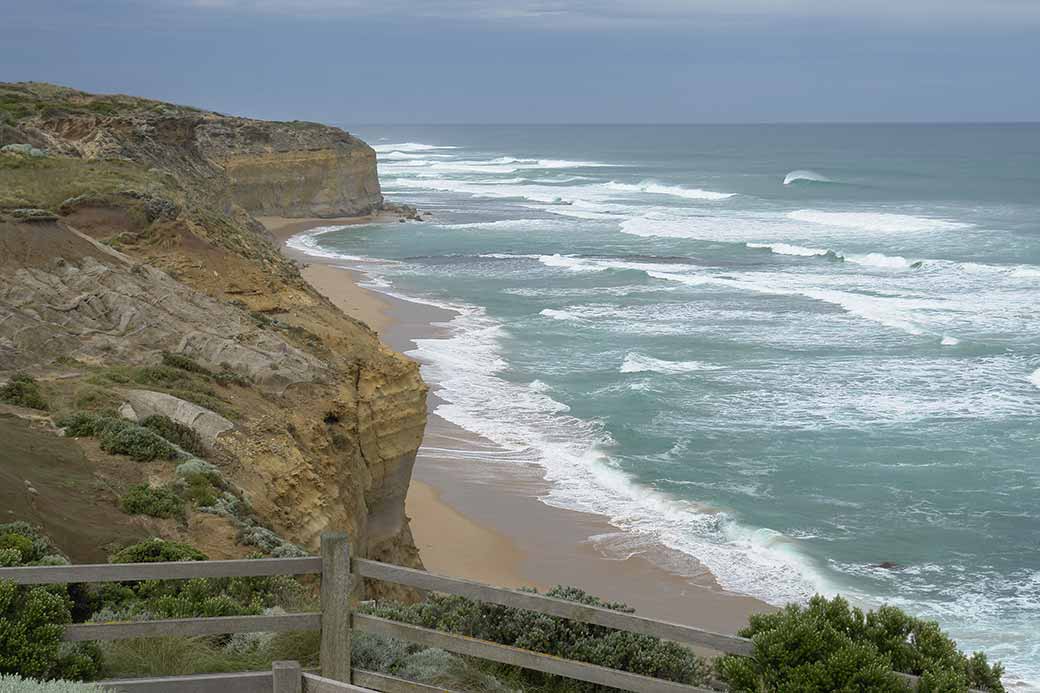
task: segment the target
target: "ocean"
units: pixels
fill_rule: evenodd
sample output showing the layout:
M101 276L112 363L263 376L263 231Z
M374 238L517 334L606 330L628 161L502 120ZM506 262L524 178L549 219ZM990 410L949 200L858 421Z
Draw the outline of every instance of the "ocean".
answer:
M457 310L443 338L419 340L413 353L438 391L437 414L510 450L487 464L537 463L553 487L546 503L605 514L622 532L600 550L622 554L661 544L701 560L725 588L780 604L819 593L844 595L867 608L887 602L939 622L968 650L980 649L1007 666L1009 679L1040 683L1040 125L751 125L747 126L568 126L366 127L355 131L378 150L380 179L387 197L433 213L430 222L323 228L291 244L365 270L377 290Z

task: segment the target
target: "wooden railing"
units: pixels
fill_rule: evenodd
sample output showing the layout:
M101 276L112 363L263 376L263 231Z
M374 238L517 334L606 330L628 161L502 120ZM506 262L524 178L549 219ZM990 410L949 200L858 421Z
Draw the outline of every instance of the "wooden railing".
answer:
M230 633L320 630L320 672L302 671L296 662L276 662L271 671L106 681L104 685L119 693L242 693L260 691L276 693L334 693L338 691L382 691L386 693L427 693L445 690L381 674L351 668L351 632L356 631L403 640L464 655L639 693L708 693L708 689L672 682L353 612L351 598L363 578L390 582L426 591L434 591L702 647L721 653L746 656L752 652L752 642L748 639L578 603L364 559L351 559L347 534L323 534L320 557L97 565L79 565L0 568L0 579L24 585L315 574L321 574L321 612L291 614L154 620L141 622L72 624L65 627L65 641L106 640L146 637L208 635ZM917 677L903 675L911 689L917 686Z

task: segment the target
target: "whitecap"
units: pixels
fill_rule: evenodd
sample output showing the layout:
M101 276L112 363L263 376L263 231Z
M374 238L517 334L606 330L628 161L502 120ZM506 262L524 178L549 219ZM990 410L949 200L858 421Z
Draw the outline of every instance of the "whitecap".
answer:
M457 149L459 147L444 145L435 145L422 143L408 142L403 143L383 144L378 144L371 146L377 153L397 151L404 152L415 152L437 150Z
M785 243L755 243L749 242L745 244L748 248L755 249L766 249L776 254L807 257L820 256L826 256L832 254L832 251L825 249L798 246Z
M785 215L792 220L840 228L844 228L884 233L947 231L968 228L970 224L960 222L901 214L873 212L835 212L804 209L790 212Z
M654 358L635 352L629 352L625 357L619 369L620 373L630 373L653 372L668 374L675 374L714 369L715 367L699 361L672 361Z
M1040 388L1040 368L1036 369L1028 378L1029 381L1038 388Z
M960 344L960 340L954 337L948 335L944 335L941 340L940 343L941 346L955 346Z
M585 319L573 313L564 310L552 309L547 309L540 310L540 315L556 320L565 321L580 321Z
M612 181L603 185L609 189L624 192L637 192L661 195L667 195L689 199L714 201L727 199L733 197L736 193L725 193L693 188L685 188L678 186L661 184L653 181L647 181L637 184L629 184Z

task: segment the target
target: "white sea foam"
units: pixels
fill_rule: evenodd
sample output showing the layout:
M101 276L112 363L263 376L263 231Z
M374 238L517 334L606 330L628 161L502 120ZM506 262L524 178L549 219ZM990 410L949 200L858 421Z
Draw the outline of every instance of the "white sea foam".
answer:
M767 249L776 254L807 257L820 256L825 256L832 253L829 250L817 248L810 248L784 243L759 243L747 242L746 247L754 249Z
M832 182L830 179L823 175L810 170L795 170L788 173L784 178L783 185L790 185L799 182Z
M561 220L553 218L535 218L531 219L507 219L495 221L462 223L454 224L437 224L441 228L453 230L471 230L520 231L548 231L560 228Z
M970 224L960 222L901 214L868 212L833 212L804 209L787 213L788 218L798 221L840 228L845 228L882 233L949 231L968 228Z
M1029 381L1038 388L1040 388L1040 368L1036 369L1028 378Z
M880 253L868 253L863 255L851 254L839 255L847 262L855 264L891 269L906 269L911 267L913 263L905 258L900 256L890 256Z
M608 189L623 192L635 192L662 195L667 195L689 199L700 200L722 200L733 197L736 193L726 193L662 184L652 181L647 181L637 184L630 184L611 181L604 186Z
M1011 277L1029 279L1040 279L1040 268L1034 267L1022 266L1012 269L1009 273Z
M381 144L373 145L373 149L378 153L397 151L404 152L421 152L435 150L447 150L456 149L459 147L446 145L435 145L422 143L408 142L403 143Z
M540 310L540 315L556 320L565 321L581 321L585 319L576 314L565 310L553 309L547 309Z
M947 335L945 335L941 338L940 345L943 346L955 346L960 344L960 340L955 337Z
M423 152L404 152L395 150L381 153L378 158L379 162L382 163L389 161L394 162L409 162L414 161L421 162L417 165L425 165L432 162L433 159L448 159L453 158L453 155L447 154L435 154L427 151ZM402 166L408 164L402 163L394 163L389 166Z
M658 359L635 352L629 352L625 357L619 369L620 373L633 373L652 372L668 374L676 374L715 369L714 366L698 361L673 361Z
M582 272L599 271L603 268L596 263L584 259L571 256L566 256L558 254L548 255L539 256L539 261L544 265L548 267L561 268L576 272Z

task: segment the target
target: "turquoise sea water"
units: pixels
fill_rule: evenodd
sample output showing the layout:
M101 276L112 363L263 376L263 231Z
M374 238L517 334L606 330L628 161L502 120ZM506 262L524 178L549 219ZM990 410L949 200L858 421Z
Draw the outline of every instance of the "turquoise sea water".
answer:
M1012 679L1040 681L1040 125L982 126L371 127L358 132L378 150L386 196L433 212L435 221L324 231L293 243L368 270L379 289L459 309L445 339L420 341L415 353L444 401L437 413L502 445L516 459L542 464L554 490L548 502L607 514L622 532L603 539L602 551L628 554L661 543L702 560L725 587L778 603L838 591L867 606L888 602L941 622L963 645L1005 661Z

